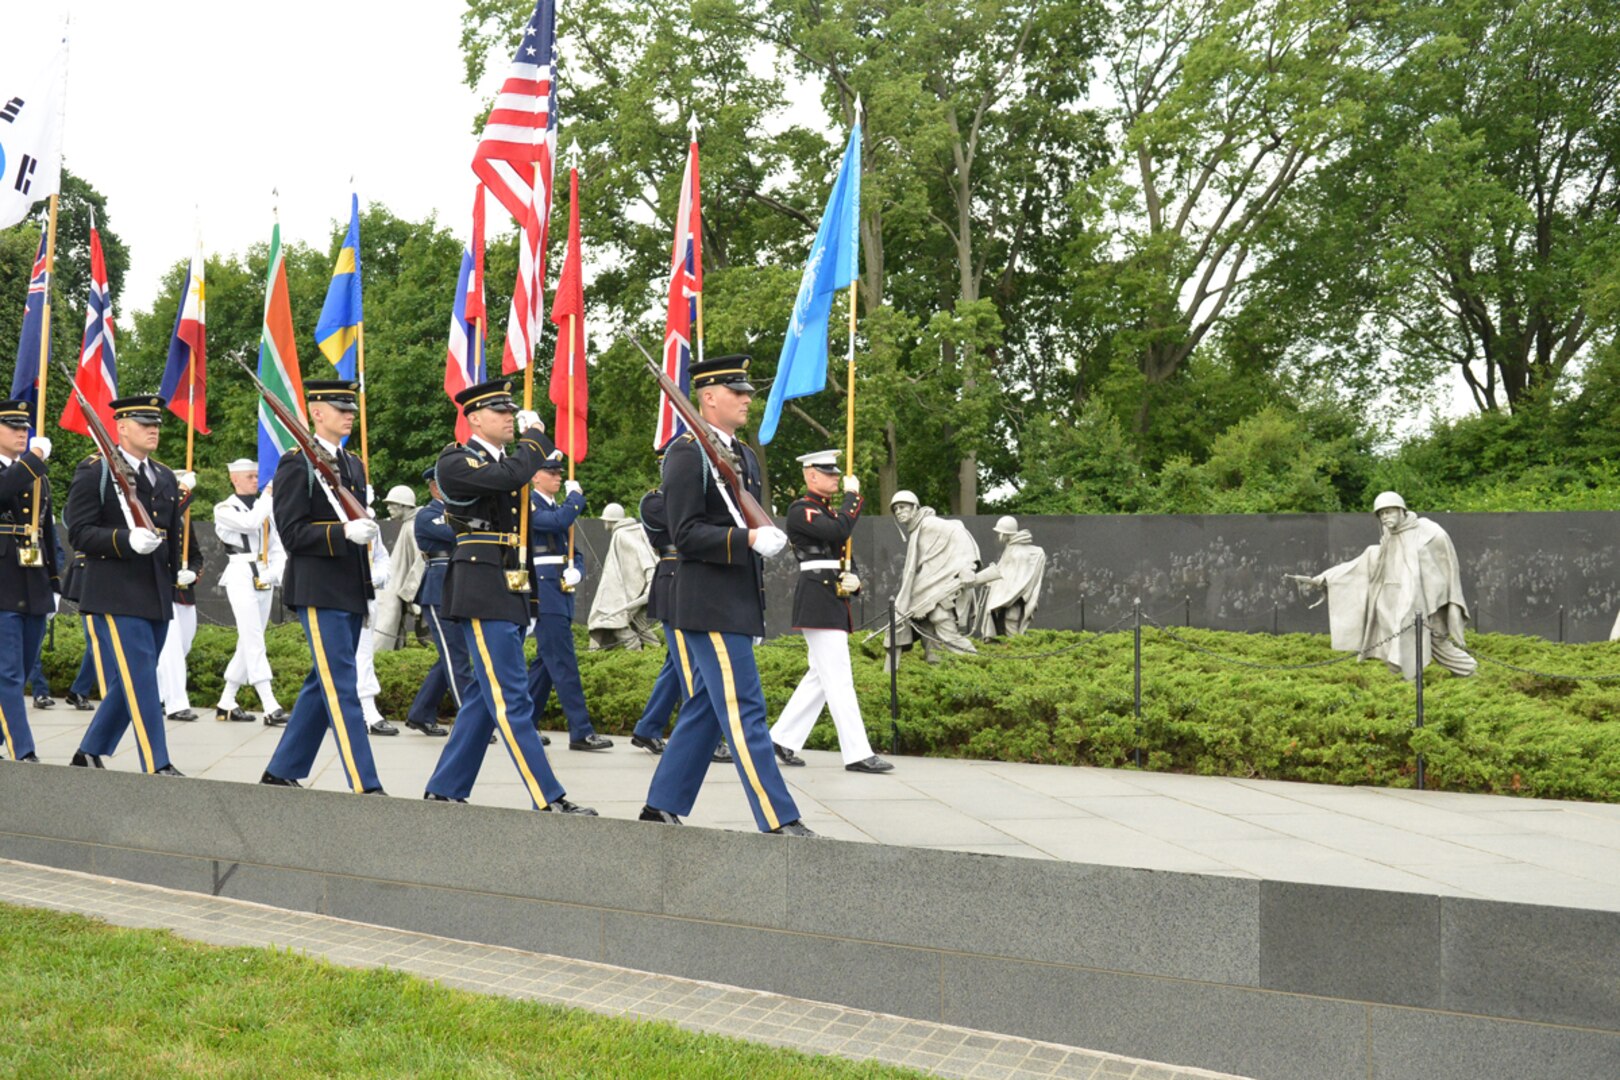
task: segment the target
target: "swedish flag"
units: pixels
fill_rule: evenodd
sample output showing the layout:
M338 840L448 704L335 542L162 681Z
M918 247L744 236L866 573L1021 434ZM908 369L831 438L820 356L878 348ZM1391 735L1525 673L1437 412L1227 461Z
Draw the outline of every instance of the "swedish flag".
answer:
M359 240L358 197L355 193L351 198L351 217L347 233L338 255L329 287L315 331L317 345L325 357L336 366L339 378L357 379L357 345L363 318Z

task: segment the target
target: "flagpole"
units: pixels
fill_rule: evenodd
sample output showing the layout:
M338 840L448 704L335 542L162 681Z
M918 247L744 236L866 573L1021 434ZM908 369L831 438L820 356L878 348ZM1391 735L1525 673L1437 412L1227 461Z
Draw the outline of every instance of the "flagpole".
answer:
M45 428L51 329L51 295L58 218L59 196L53 193L49 199L45 272L45 286L42 299L42 321L38 366L35 433L43 435ZM43 478L36 478L33 485L30 513L30 545L33 553L31 557L19 552L24 565L42 565L40 521L39 514L43 492Z
M701 284L696 292L696 318L697 362L702 363L705 355L703 290ZM696 145L699 126L695 111L689 118L689 130L691 143ZM699 247L701 244L701 211L699 217L700 224ZM694 202L699 197L694 192Z
M529 543L529 526L532 506L533 480L532 476L525 480L525 499L523 503L519 534L520 548L519 559L521 568L526 562ZM534 353L537 342L531 339L528 343L529 354L524 358L524 410L533 412L533 377ZM541 182L540 164L537 160L535 166L530 200L538 199ZM519 244L524 244L523 225L519 222ZM537 297L540 284L537 279L533 284ZM531 328L531 334L537 335L537 329ZM535 259L538 268L538 252ZM535 302L535 298L531 298L531 304Z
M855 340L857 320L857 296L859 265L857 261L854 267L855 274L850 284L847 353L846 438L845 466L848 475L855 475L854 459L855 437ZM853 533L845 541L843 558L844 570L849 571L853 564ZM859 125L861 105L859 95L855 104L855 123ZM859 205L854 210L858 227Z
M569 427L568 442L568 480L575 481L575 461L577 450L577 418L575 388L575 337L577 316L571 313L568 317L567 378L567 390ZM575 526L572 522L569 527L568 540L567 567L574 566L575 548ZM573 589L564 579L563 591L572 593Z
M364 338L364 325L363 320L357 325L357 370L359 386L358 399L359 410L361 455L363 469L369 482L368 431L367 426L365 357Z
M186 456L186 472L192 472L194 465L194 443L196 427L195 404L196 360L195 349L192 349L188 364L188 414ZM183 522L183 537L181 557L181 571L189 569L189 544L191 532L191 506L188 501ZM182 307L186 301L182 297Z

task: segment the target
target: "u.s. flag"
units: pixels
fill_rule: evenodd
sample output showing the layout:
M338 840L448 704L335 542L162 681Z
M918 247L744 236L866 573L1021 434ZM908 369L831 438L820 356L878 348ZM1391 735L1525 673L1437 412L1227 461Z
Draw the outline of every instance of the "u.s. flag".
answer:
M532 202L544 208L543 219L549 218L557 129L555 82L555 8L553 0L539 0L527 24L500 92L487 119L472 165L474 172L521 226ZM535 186L537 168L542 189L536 199Z
M111 401L117 397L117 365L111 296L99 232L92 219L90 232L91 278L81 353L74 380L108 431L113 427ZM77 395L69 394L58 425L89 437L90 431Z
M692 327L696 317L697 298L702 289L701 220L698 146L695 137L691 141L677 209L666 314L666 331L662 358L664 372L684 393L690 389L690 363ZM685 426L664 393L660 392L654 447L661 448L671 439L685 431Z

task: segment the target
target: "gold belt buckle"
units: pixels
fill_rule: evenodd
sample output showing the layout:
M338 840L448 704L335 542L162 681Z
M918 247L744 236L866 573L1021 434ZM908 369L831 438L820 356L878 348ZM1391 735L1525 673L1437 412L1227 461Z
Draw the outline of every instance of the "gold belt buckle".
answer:
M256 591L269 591L272 587L269 582L255 577L253 581L253 586Z

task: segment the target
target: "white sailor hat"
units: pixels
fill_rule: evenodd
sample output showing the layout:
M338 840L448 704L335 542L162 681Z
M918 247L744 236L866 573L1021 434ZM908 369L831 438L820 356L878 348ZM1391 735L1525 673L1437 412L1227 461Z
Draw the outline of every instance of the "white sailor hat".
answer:
M828 449L798 456L796 460L806 468L812 468L829 475L842 475L837 462L839 451L835 449Z
M249 459L242 458L231 461L226 467L228 473L257 472L259 467L257 461Z

